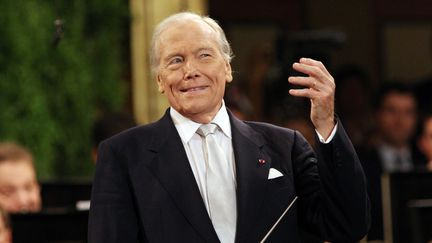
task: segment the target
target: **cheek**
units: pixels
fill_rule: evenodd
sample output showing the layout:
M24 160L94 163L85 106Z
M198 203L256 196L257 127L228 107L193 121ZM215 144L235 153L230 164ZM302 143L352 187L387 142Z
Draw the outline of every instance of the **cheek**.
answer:
M227 79L228 75L224 73L218 72L220 73L214 73L213 76L217 80L213 81L216 83L218 89L224 90L226 85L226 84L229 80Z
M36 200L40 198L39 195L40 197L40 191L38 187L36 185L32 190L32 194L34 199L36 199Z
M182 76L181 72L177 72L173 73L169 74L171 75L167 75L166 83L165 87L170 89L174 88L179 85L182 82L183 78L183 74Z
M416 121L416 119L414 117L410 116L404 116L401 120L404 126L408 129L414 129Z

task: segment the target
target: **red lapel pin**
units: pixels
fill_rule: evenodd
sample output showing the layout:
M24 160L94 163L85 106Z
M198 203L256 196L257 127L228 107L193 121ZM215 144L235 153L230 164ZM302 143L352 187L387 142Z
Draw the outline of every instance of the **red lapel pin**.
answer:
M264 159L260 159L258 160L259 164L261 164L262 165L266 163L266 160Z

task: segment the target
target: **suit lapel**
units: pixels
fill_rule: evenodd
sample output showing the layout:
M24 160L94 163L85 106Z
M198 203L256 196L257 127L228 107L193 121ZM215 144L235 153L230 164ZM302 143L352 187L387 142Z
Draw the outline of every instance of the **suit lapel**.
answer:
M267 188L267 180L271 162L270 157L262 151L264 144L264 138L248 125L237 119L230 113L230 117L232 130L232 137L236 166L237 188L237 207L238 213L236 242L243 242L247 241L254 242L258 242L261 232L257 231L255 226L259 220L260 209L266 194Z
M207 242L219 242L204 204L196 182L180 137L172 121L168 111L158 124L160 127L156 128L157 133L153 137L152 150L157 153L155 160L149 166L150 168L166 190L171 196L173 200L180 210L190 223L205 240Z
M218 238L209 217L197 185L180 137L174 125L168 111L165 115L156 125L155 133L152 139L152 146L150 150L156 153L155 159L147 165L164 187L180 210L190 223L203 238L207 242L219 242ZM237 208L238 214L237 225L236 242L242 242L246 241L255 242L259 242L262 232L257 230L256 225L259 220L260 210L267 191L267 180L272 158L262 151L265 144L261 135L254 130L248 125L234 117L229 111L232 131L232 138L236 167L237 191Z

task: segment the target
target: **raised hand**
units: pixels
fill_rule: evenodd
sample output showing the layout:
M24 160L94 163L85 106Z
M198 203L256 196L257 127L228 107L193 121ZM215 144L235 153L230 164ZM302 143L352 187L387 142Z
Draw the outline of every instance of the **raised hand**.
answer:
M303 58L293 64L293 69L304 74L308 75L307 77L295 76L288 77L288 82L294 85L304 86L304 88L296 89L290 89L289 93L294 96L299 97L305 97L310 99L311 103L311 109L310 118L316 129L320 135L327 139L331 133L335 125L334 116L335 83L333 78L321 62L308 58Z

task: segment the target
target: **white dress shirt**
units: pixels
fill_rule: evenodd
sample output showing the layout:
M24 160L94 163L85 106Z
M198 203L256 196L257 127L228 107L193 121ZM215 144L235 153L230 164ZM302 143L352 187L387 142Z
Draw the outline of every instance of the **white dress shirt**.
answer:
M206 188L207 188L205 179L206 171L205 158L203 152L202 138L196 133L197 129L202 125L193 121L185 117L171 107L170 110L170 115L182 141L185 150L196 181L205 205L208 212L209 212L209 203ZM231 169L229 173L232 178L236 181L236 173L233 148L232 143L231 126L228 114L224 102L223 102L222 106L214 118L211 122L217 124L221 128L216 131L216 136L217 142L221 147L223 151L226 151L226 158ZM329 143L335 135L337 128L337 123L327 141L316 131L321 143Z
M185 117L175 110L176 109L170 108L170 114L172 119L181 139L198 186L206 208L209 212L209 206L206 188L206 182L205 178L206 172L205 158L203 152L203 148L202 139L196 132L201 125ZM232 142L230 120L225 105L222 105L221 109L218 112L215 117L211 122L217 124L220 128L215 133L217 142L223 151L226 151L226 157L228 164L232 169L230 171L230 175L236 182L234 156Z

